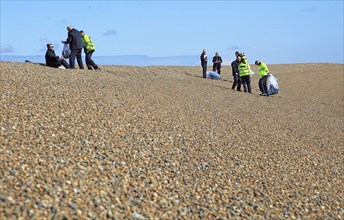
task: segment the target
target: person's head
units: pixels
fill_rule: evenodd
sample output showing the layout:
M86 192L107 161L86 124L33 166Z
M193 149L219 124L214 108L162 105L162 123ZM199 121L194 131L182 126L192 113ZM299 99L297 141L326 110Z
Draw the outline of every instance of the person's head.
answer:
M204 54L206 54L206 50L204 48L202 52Z
M237 62L241 62L241 60L244 60L239 56L237 56L237 60L236 58Z
M49 43L47 45L47 49L54 49L54 45Z
M236 57L239 56L240 52L239 54L239 51L236 51L235 54Z
M261 61L257 60L255 61L255 65L259 66L261 63Z
M70 31L74 29L70 24L68 27L67 25L67 31Z
M217 53L216 51L215 56L218 57L219 55L218 51Z
M85 34L83 30L80 31L81 36L85 36L83 35Z

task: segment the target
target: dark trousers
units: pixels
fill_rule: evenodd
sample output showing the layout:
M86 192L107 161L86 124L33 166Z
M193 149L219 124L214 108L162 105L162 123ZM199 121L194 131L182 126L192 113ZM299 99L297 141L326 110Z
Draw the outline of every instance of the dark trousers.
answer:
M85 57L86 64L88 68L89 70L90 68L90 70L94 68L94 69L98 69L99 68L94 62L92 59L92 57L94 50L93 51L86 53L86 59Z
M263 76L262 78L260 78L259 82L258 86L259 84L259 88L262 94L268 94L267 91L267 83L268 75Z
M221 74L221 66L219 65L213 65L213 71L219 73L217 74Z
M233 76L234 80L232 87L232 90L233 88L234 90L237 85L237 90L240 91L241 91L241 78L240 80L239 74L238 76L237 74Z
M63 59L64 60L58 60L53 64L48 65L48 66L57 68L61 65L62 65L67 69L71 68L70 67L68 63Z
M71 53L69 58L70 66L70 67L74 69L75 67L75 57L77 60L77 62L80 69L84 69L84 66L83 65L81 53L82 53L82 49L77 49L75 50L71 50Z
M248 92L251 93L251 84L250 77L249 75L247 76L241 76L241 83L242 83L244 88L244 92Z
M206 78L207 66L207 62L202 62L201 66L202 64L203 74L203 78Z

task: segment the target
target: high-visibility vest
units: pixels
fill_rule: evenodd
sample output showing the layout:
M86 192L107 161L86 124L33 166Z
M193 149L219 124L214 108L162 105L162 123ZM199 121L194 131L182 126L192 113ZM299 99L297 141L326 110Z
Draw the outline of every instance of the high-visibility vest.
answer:
M84 34L82 38L83 45L86 49L87 50L95 50L95 47L93 42L89 36L85 34Z
M244 59L245 63L246 63L249 70L250 70L250 65L249 65L247 57L243 54L241 58Z
M261 62L259 66L260 79L261 78L264 76L269 74L269 71L266 64L262 62Z
M248 68L248 64L244 63L245 62L240 62L239 67L238 65L239 75L240 77L245 76L249 76L250 74L250 69Z

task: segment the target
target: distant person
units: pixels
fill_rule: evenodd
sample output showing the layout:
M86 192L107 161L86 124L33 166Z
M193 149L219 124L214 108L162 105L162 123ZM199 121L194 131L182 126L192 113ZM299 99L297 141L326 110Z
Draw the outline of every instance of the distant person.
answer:
M217 74L221 74L221 67L222 59L218 52L216 52L214 57L213 58L212 63L213 61L213 71L219 73Z
M267 80L269 75L269 71L267 66L264 62L257 60L255 61L255 65L259 66L259 70L260 78L258 86L259 84L259 88L261 92L261 94L259 95L265 96L269 96L268 93L267 84Z
M238 68L239 72L239 75L241 79L241 82L244 88L244 92L252 93L251 92L251 87L250 76L250 72L249 65L247 64L245 59L240 56L238 56L239 64Z
M206 78L207 66L207 62L208 60L207 55L205 50L204 48L200 57L201 63L201 64L203 71L203 78Z
M67 40L66 41L62 41L62 43L69 44L71 52L69 59L70 67L74 69L75 67L75 58L77 59L78 65L80 69L84 69L83 63L82 60L82 54L81 56L83 46L82 39L80 32L71 26L67 26L68 36Z
M86 64L89 70L92 70L93 68L96 70L100 70L100 69L95 63L92 59L92 55L94 51L95 53L95 47L93 42L89 36L84 33L85 32L81 30L80 33L82 37L82 42L84 47L84 51L86 55L85 62L86 60Z
M57 68L62 65L67 69L71 68L70 67L69 65L61 55L61 57L57 56L56 55L54 49L54 45L52 44L47 44L47 50L45 55L46 65L48 66Z
M237 50L235 53L236 58L231 64L232 69L232 73L234 81L232 87L232 88L234 91L236 86L237 87L237 91L241 91L241 81L240 79L238 67L240 62L239 61L239 53Z
M247 58L244 52L241 52L240 54L239 52L239 56L243 59L244 59L246 64L248 65L248 69L250 70L250 66Z

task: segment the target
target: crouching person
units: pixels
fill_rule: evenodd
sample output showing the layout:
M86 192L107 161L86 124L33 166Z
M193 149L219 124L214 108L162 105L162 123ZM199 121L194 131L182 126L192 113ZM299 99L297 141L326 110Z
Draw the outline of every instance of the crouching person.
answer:
M71 68L70 67L69 65L61 55L61 57L57 56L56 55L54 49L54 45L52 44L47 44L47 50L45 55L46 65L52 67L58 68L61 64L62 65L67 69Z
M264 62L257 60L255 61L255 65L257 65L259 69L260 78L259 83L259 87L262 96L269 96L267 86L267 82L269 71L266 64Z

